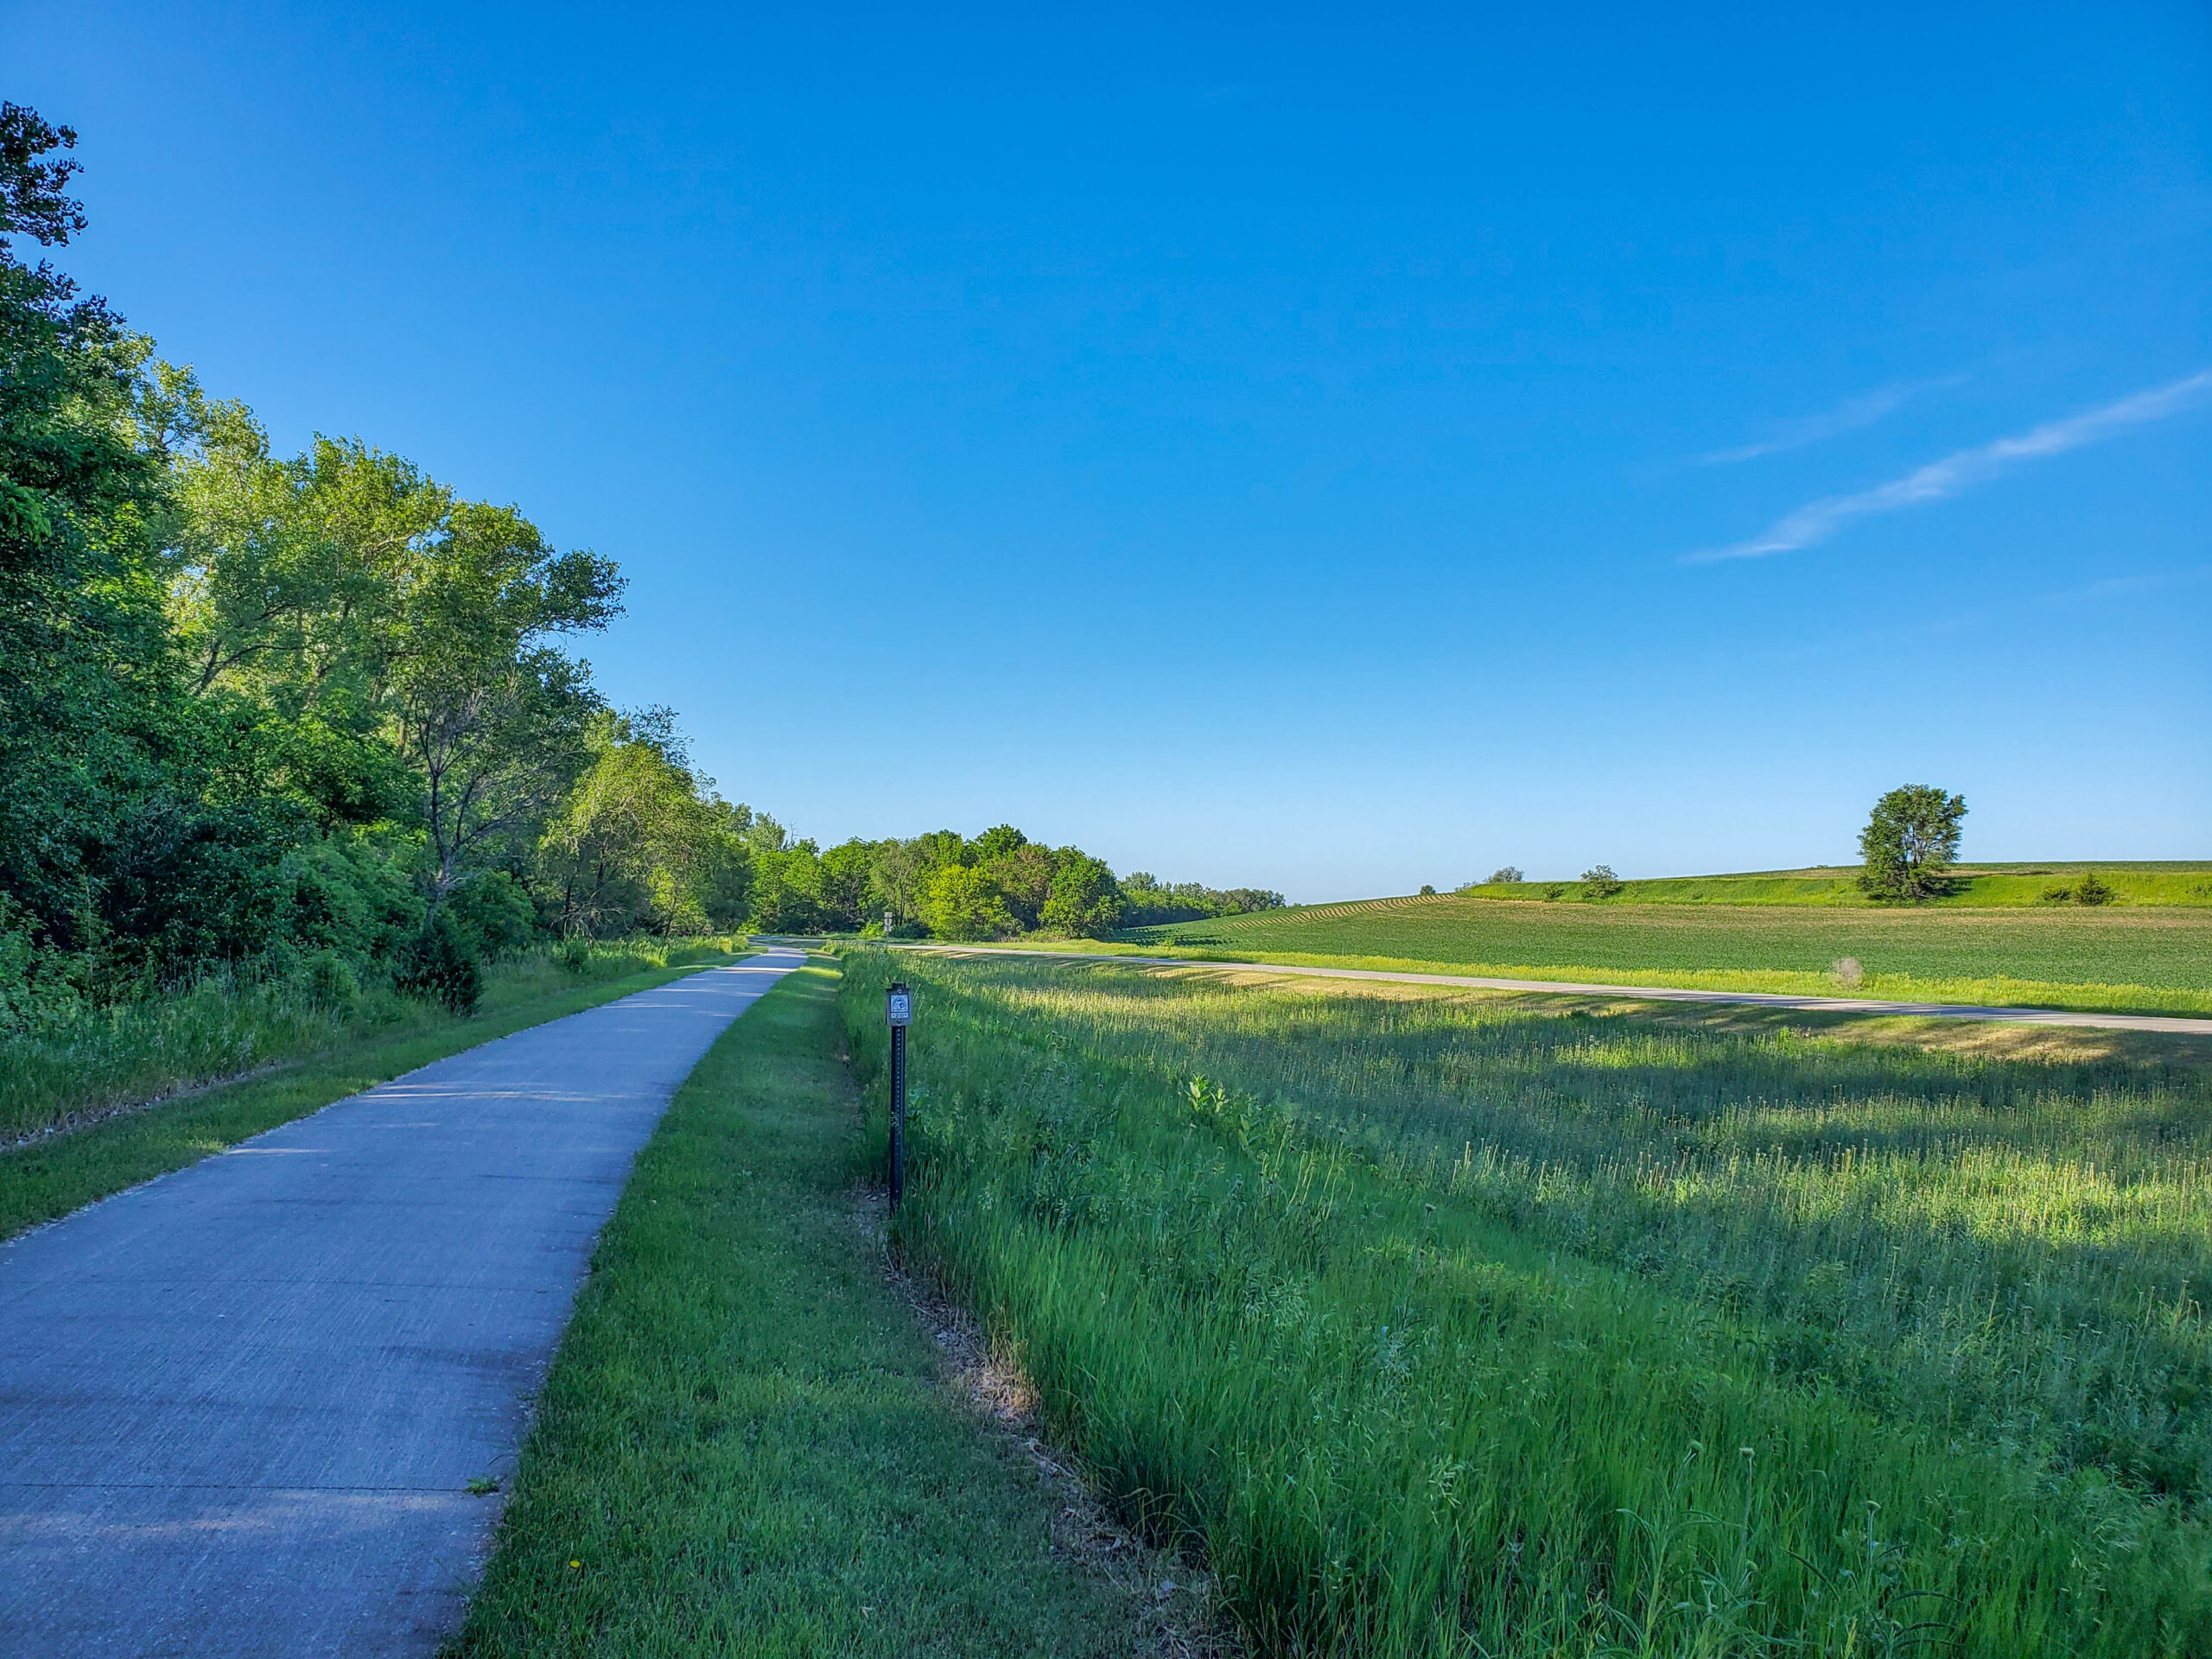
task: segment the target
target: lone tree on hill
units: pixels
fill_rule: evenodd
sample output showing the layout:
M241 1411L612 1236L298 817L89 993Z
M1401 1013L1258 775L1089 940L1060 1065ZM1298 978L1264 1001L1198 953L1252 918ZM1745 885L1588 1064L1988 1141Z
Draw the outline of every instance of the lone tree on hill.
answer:
M1864 866L1859 883L1872 898L1893 901L1922 902L1937 892L1939 880L1955 857L1967 806L1962 795L1947 795L1940 787L1921 785L1895 788L1880 798L1859 839Z

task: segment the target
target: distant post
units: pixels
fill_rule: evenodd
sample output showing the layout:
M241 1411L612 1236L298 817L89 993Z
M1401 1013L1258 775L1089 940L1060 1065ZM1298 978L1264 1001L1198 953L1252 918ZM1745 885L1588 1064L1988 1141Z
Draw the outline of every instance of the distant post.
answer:
M904 1138L906 1089L906 1071L907 1027L912 1024L912 996L908 986L902 982L890 985L886 1002L891 1046L891 1096L889 1192L890 1205L895 1211L904 1196Z

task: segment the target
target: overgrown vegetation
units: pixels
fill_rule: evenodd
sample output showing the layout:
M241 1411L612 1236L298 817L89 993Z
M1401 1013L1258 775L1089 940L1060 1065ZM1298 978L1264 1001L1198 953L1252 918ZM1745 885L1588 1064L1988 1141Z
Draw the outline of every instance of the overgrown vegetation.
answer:
M105 1006L56 999L0 1037L0 1147L64 1124L269 1065L374 1039L397 1039L453 1026L457 1011L380 986L360 987L346 975L341 957L313 963L322 970L282 980L205 978L174 995ZM729 938L637 939L531 950L492 967L479 988L483 1009L495 1014L554 995L569 988L601 985L653 969L724 960L741 942Z
M957 1286L1019 1351L1056 1419L1116 1500L1159 1529L1202 1540L1243 1620L1277 1649L1313 1653L2176 1655L2212 1651L2212 1350L2199 1291L2212 1264L2212 1104L2202 1068L1985 1058L1759 1022L1559 1010L1467 996L1336 994L1084 964L899 957L915 987L911 1192L899 1243ZM848 1024L864 1065L880 1067L885 960L860 957L848 971Z

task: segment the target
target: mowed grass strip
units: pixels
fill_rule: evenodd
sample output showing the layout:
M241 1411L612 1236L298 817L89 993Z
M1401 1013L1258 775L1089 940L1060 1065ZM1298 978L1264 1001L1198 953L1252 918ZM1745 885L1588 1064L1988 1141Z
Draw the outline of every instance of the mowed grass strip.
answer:
M361 1037L309 1058L283 1062L269 1072L177 1096L0 1152L0 1240L61 1217L87 1204L179 1168L368 1088L486 1042L681 978L734 956L717 951L681 963L577 985L534 975L495 984L474 1019L426 1010L420 1026Z
M944 1384L932 1343L887 1284L859 1224L854 1193L862 1162L856 1096L841 1059L835 972L814 966L792 975L726 1033L677 1096L600 1243L588 1283L543 1391L491 1564L453 1653L463 1656L1094 1655L1128 1651L1132 1621L1114 1592L1052 1553L1050 1497L1018 1450L983 1432Z
M1281 910L1131 931L1109 948L1209 959L1391 969L1605 983L2175 1014L2212 1014L2212 907L1840 909L1763 906L1520 900L1446 896ZM1859 963L1863 977L1848 986L1834 976L1834 963L1847 957Z

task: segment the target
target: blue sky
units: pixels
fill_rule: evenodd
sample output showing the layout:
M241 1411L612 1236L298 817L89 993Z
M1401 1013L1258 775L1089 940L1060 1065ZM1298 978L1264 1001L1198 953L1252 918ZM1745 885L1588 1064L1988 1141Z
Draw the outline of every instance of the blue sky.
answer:
M618 702L674 704L722 788L825 840L1007 821L1160 874L1329 899L1448 885L1509 861L1548 876L1604 860L1631 875L1846 859L1868 803L1895 783L1934 781L1967 794L1971 857L2212 856L2212 17L2201 4L1707 10L1065 10L201 5L16 0L0 13L5 94L79 128L91 228L64 263L294 448L315 430L360 435L624 564L630 614L588 651Z

